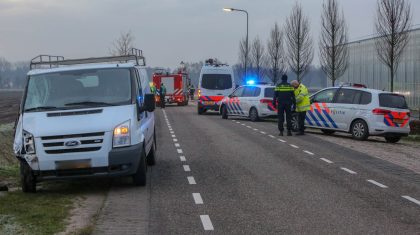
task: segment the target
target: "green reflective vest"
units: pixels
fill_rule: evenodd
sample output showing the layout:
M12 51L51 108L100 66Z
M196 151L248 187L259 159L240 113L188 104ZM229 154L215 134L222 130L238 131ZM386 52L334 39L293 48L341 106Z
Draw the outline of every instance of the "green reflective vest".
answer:
M287 84L280 84L276 86L275 89L276 92L287 92L294 91L293 87Z
M296 99L296 111L298 112L302 112L310 110L310 99L308 89L302 84L299 85L299 86L294 92Z

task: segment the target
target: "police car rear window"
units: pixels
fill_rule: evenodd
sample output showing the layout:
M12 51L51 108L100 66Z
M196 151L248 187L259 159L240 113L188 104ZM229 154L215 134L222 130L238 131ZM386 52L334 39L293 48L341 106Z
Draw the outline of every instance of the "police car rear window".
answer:
M245 89L242 96L245 97L258 97L260 95L261 89L258 87L245 87Z
M265 92L264 97L267 98L273 98L274 94L274 88L265 88Z
M408 107L404 96L395 94L379 94L379 103L381 107L393 108L402 109L407 109Z

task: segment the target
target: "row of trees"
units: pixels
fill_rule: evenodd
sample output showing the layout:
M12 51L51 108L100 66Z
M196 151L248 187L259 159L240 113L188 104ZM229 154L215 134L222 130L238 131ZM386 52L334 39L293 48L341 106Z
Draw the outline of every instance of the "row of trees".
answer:
M288 70L296 75L297 80L301 81L308 72L314 57L314 45L310 32L310 26L308 18L303 13L302 5L296 3L282 30L276 22L271 30L266 46L267 51L261 41L257 36L248 48L244 39L240 40L239 53L239 63L241 68L247 64L251 64L251 71L260 79L267 77L276 85L280 76ZM393 89L393 81L403 52L409 40L409 30L411 26L411 19L410 4L405 0L377 0L377 17L375 25L378 36L375 41L378 59L389 68L391 92ZM319 41L319 59L321 67L327 77L331 80L333 85L345 72L349 65L348 30L344 15L340 9L337 0L325 0L322 6L321 23L321 29ZM246 52L250 52L250 63L246 61Z

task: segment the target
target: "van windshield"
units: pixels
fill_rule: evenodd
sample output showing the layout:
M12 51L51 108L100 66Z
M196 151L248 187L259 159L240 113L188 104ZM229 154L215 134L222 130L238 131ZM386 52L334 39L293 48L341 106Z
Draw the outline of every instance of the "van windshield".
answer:
M404 96L396 94L380 94L379 97L379 102L381 107L393 108L400 109L407 109L408 107Z
M203 74L202 77L201 87L205 89L214 90L222 90L231 89L232 87L232 79L230 74Z
M129 69L95 69L93 70L81 70L42 74L30 76L23 110L27 112L34 111L56 110L92 107L107 106L126 105L131 104L131 82Z

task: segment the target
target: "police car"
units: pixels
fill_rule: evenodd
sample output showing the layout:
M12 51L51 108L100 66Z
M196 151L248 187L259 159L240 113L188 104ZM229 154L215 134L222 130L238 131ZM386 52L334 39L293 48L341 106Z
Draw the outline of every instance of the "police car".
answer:
M259 84L257 85L246 85L238 87L232 94L223 98L220 106L220 110L222 118L226 119L230 116L234 116L249 117L253 121L258 121L260 118L272 116L277 116L277 112L276 108L272 104L275 86L264 84Z
M332 87L324 89L311 96L311 109L307 113L305 122L306 126L319 129L326 134L331 134L337 131L351 133L353 137L358 140L365 140L370 136L384 136L387 142L394 143L398 142L403 136L407 136L410 131L409 127L410 113L404 96L394 93L379 90L369 89L362 85L354 85L352 86ZM294 117L294 123L296 123L296 117Z

